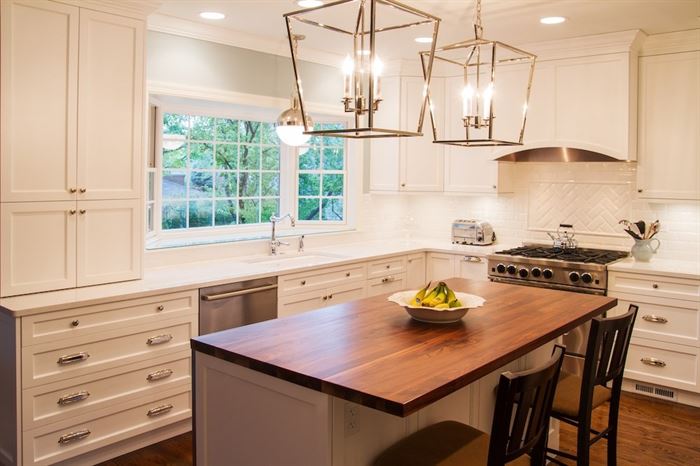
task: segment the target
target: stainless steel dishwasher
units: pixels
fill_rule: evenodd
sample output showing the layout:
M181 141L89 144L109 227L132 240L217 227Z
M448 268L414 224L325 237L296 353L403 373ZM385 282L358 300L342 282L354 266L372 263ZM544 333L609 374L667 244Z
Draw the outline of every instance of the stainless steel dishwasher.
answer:
M277 318L277 277L269 277L200 289L200 296L199 331L201 335L272 319Z

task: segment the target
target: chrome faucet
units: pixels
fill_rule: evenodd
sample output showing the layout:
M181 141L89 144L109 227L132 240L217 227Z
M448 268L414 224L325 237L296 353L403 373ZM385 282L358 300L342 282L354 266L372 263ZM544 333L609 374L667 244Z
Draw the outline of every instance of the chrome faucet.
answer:
M296 219L289 213L279 217L274 215L270 217L272 228L270 244L270 255L277 255L278 251L278 247L282 245L289 245L289 243L281 241L276 238L276 224L286 218L289 218L292 227L295 227Z

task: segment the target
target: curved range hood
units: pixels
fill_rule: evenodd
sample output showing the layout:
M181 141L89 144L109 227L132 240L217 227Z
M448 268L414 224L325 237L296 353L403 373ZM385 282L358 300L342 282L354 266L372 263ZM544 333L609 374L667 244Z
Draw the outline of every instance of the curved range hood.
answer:
M497 161L522 162L623 162L623 161L604 154L576 148L558 147L543 147L541 148L527 149L505 155L495 159Z

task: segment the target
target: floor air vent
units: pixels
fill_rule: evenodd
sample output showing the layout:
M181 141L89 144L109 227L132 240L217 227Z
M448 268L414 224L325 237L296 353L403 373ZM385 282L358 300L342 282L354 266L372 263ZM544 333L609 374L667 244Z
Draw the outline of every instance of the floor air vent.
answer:
M671 399L673 400L677 399L677 395L675 391L671 389L662 387L658 387L650 385L635 383L635 391L659 398Z

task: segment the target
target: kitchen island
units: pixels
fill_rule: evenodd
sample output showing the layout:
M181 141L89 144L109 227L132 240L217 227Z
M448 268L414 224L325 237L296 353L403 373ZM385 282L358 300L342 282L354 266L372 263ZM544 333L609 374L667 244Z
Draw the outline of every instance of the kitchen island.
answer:
M549 357L546 345L566 332L617 305L615 298L488 282L454 279L447 281L453 289L481 296L487 300L483 307L470 310L461 322L450 324L427 324L412 320L401 307L386 301L386 295L360 300L320 310L199 337L192 340L195 377L195 452L198 464L213 466L221 464L334 466L367 464L378 451L423 426L450 417L488 430L498 372L504 369L523 369Z

